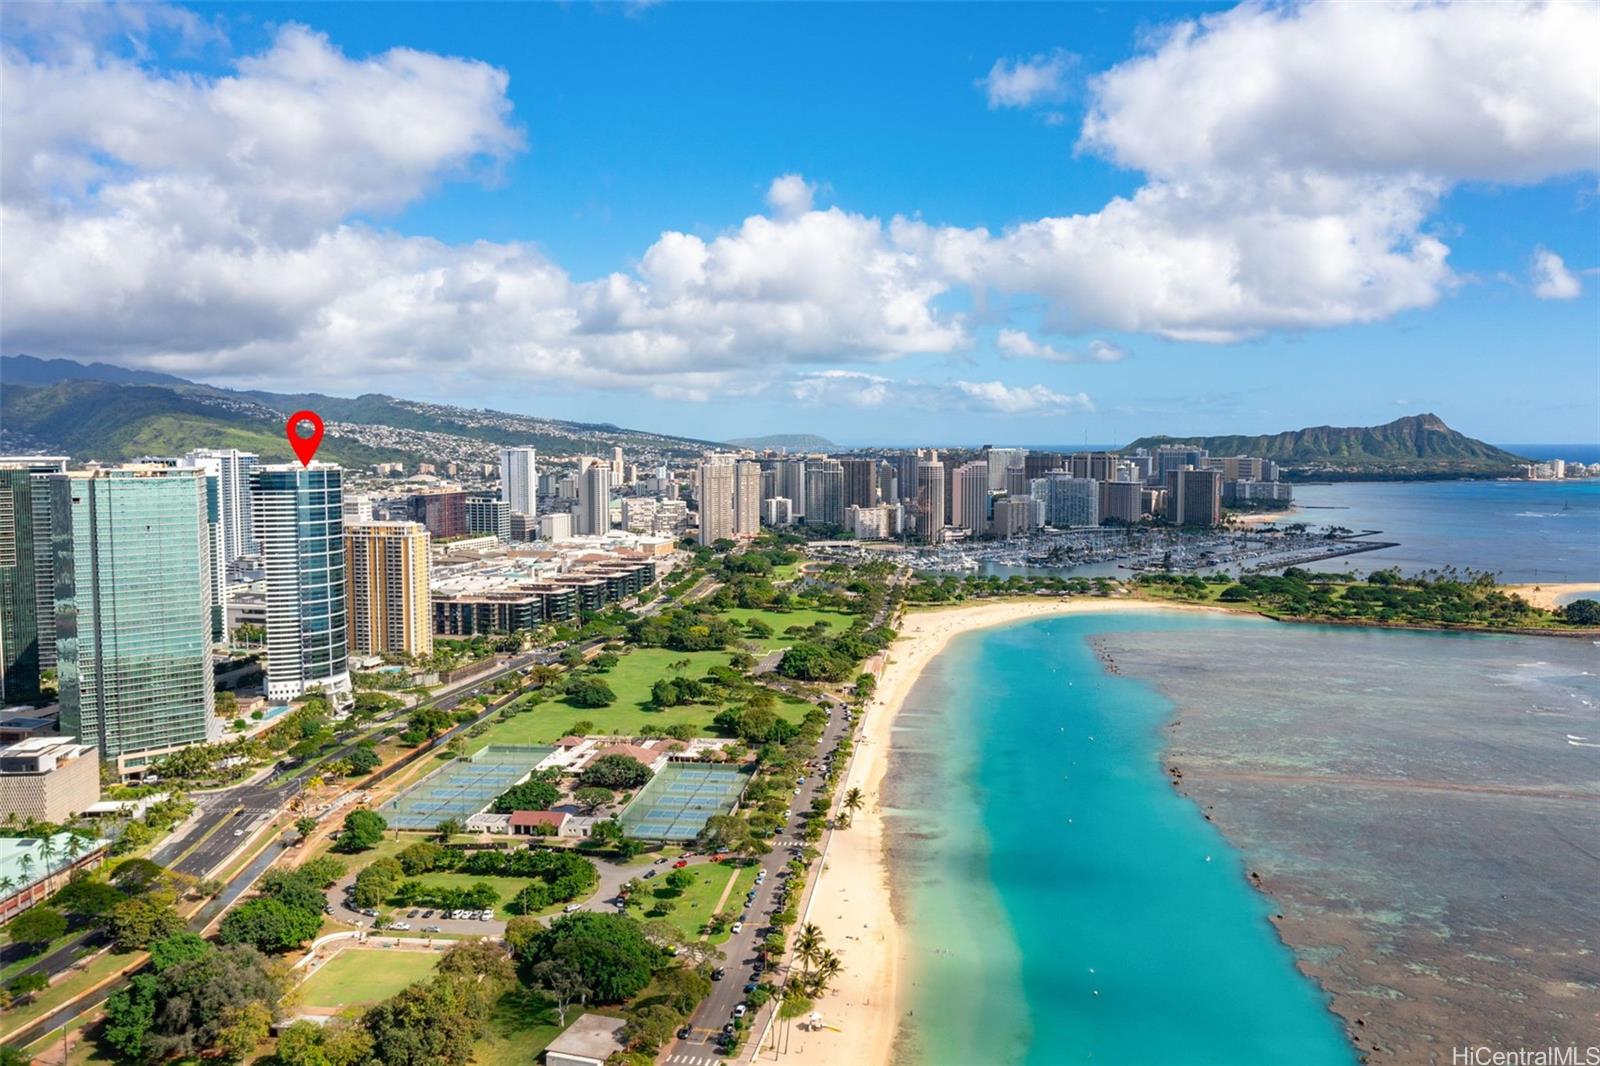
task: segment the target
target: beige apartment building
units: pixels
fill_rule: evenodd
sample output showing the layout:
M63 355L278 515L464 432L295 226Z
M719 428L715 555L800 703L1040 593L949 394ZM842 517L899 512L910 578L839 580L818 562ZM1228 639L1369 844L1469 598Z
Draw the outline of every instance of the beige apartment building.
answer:
M401 521L373 522L345 525L347 607L349 651L353 655L379 655L392 652L424 657L432 653L433 640L430 601L430 535L420 523Z
M14 816L19 824L31 818L39 822L65 823L100 800L100 779L97 749L91 745L79 744L73 737L37 736L0 749L0 820Z

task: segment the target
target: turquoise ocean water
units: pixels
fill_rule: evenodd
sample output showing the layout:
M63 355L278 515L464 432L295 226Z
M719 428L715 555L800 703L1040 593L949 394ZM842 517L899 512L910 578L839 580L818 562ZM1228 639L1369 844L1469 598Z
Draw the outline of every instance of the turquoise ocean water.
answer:
M1149 686L1105 671L1086 638L1098 633L1269 625L1258 620L1137 612L1066 617L974 632L958 638L924 673L896 723L893 766L885 791L897 906L909 929L911 949L904 1062L957 1064L1063 1063L1150 1064L1353 1064L1355 1056L1317 986L1301 974L1270 924L1270 901L1250 887L1239 854L1170 783L1158 761L1173 706Z

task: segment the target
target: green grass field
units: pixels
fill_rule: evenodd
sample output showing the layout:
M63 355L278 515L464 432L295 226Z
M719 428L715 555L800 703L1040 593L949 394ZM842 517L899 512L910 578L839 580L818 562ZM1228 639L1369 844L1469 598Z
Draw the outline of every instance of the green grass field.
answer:
M416 880L429 887L467 889L480 882L487 884L499 894L499 901L495 906L500 917L507 917L503 907L519 892L531 882L527 879L489 875L477 875L454 872L429 872L412 878L407 876L404 880ZM427 905L409 905L405 907L395 907L391 905L386 908L391 918L401 917L403 913L420 907L427 909Z
M574 723L585 720L594 723L596 733L636 736L646 726L665 727L682 723L690 724L701 734L710 735L712 718L722 709L722 704L696 704L657 710L647 709L652 685L661 678L703 676L710 667L728 665L730 652L683 652L657 648L633 648L622 655L618 665L601 676L617 695L616 703L604 708L575 708L563 700L540 703L531 710L507 719L496 719L488 732L469 741L469 754L491 744L549 744L566 735ZM777 711L792 722L801 720L809 706L802 700L781 699ZM673 668L686 660L689 665Z
M484 1035L473 1047L473 1066L524 1066L537 1061L541 1052L562 1031L554 1004L535 990L519 987L503 994L491 1010ZM576 1005L568 1014L569 1024L585 1011Z
M326 963L301 986L302 1001L307 1007L337 1009L349 1006L370 1005L389 998L411 984L428 976L435 968L440 955L433 952L390 949L367 949L345 948Z
M703 864L687 868L696 877L695 883L677 896L662 883L670 866L656 867L663 871L657 878L645 883L646 889L631 899L627 913L636 919L664 918L689 937L698 937L732 876L735 882L722 909L732 918L736 916L742 905L745 894L755 881L756 866L729 867L723 864ZM674 900L675 907L665 915L652 913L652 909L659 901ZM727 932L709 937L710 942L719 943L728 938Z
M853 615L837 611L802 608L785 611L751 608L730 608L721 612L724 616L742 626L752 619L758 619L772 628L774 633L772 638L750 641L767 651L791 645L794 639L784 635L786 629L793 626L809 627L821 621L833 632L838 633L848 629L854 619Z

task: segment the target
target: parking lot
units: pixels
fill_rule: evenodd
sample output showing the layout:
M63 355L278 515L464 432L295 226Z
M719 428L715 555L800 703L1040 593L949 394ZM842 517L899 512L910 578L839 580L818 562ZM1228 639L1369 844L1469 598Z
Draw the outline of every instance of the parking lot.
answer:
M776 892L787 876L784 867L803 850L801 819L798 815L778 832L772 851L760 859L759 866L767 874L758 883L742 912L747 916L741 928L722 945L726 958L721 976L714 981L712 993L699 1005L684 1034L666 1049L665 1060L671 1062L689 1062L718 1052L717 1040L745 1000L748 986L761 980L767 970L756 948L771 930L767 920L776 910ZM817 747L820 754L830 752L849 728L840 705L832 705L832 716ZM808 774L793 802L794 812L808 811L824 776L819 773ZM751 1040L760 1031L752 1028Z

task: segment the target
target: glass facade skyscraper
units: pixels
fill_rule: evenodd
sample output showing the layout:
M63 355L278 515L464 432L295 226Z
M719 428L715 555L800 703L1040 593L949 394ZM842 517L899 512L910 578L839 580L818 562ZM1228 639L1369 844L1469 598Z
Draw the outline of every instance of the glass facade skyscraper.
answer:
M266 578L267 640L267 693L270 700L294 699L312 690L321 690L342 704L351 698L352 688L348 667L346 568L346 549L343 534L342 468L313 462L309 467L293 464L262 466L252 472L252 511Z
M56 586L54 603L62 732L99 747L102 758L116 759L123 770L140 769L158 754L207 739L214 729L211 590L211 546L205 479L200 470L149 466L131 466L82 474L55 475L47 479L51 496L51 537Z
M34 700L40 693L39 630L34 565L35 545L32 473L22 466L0 467L0 704Z

